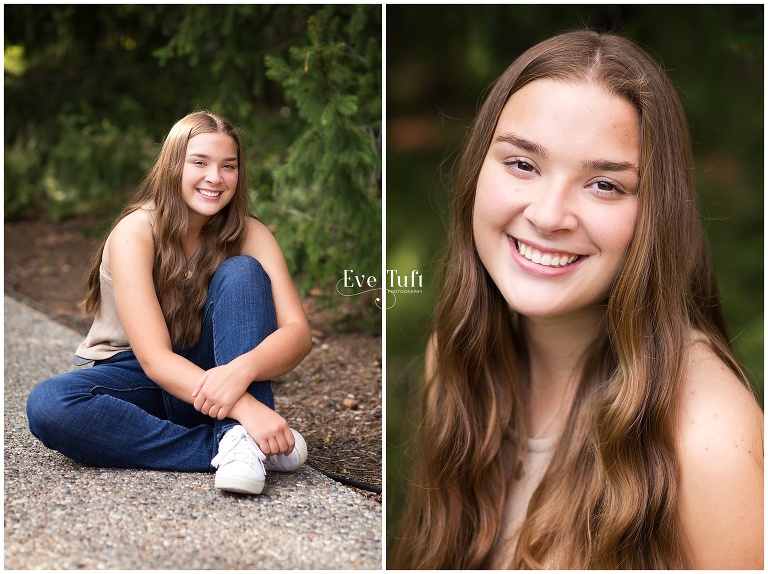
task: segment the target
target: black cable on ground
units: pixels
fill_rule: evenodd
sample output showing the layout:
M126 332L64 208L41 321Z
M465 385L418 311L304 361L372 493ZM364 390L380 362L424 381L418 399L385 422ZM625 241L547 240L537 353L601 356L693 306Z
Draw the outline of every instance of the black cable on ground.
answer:
M48 307L17 291L17 288L20 283L20 279L6 273L3 280L11 285L6 293L16 300L26 304L60 322L64 322L76 326L78 331L84 336L88 335L88 330L82 321L74 317L59 313ZM308 462L306 464L329 478L342 484L380 495L382 492L381 488L331 473L327 472Z
M319 468L311 463L307 462L306 464L331 479L348 486L353 486L353 487L380 495L382 493L381 488L370 485L366 483L359 482L342 476L329 473Z

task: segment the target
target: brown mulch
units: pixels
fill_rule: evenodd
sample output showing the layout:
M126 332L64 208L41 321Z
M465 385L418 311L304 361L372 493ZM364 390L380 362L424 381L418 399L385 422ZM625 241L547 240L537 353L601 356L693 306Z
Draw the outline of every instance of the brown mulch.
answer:
M381 337L359 332L340 332L334 328L334 310L322 309L315 298L305 297L304 305L313 330L314 348L307 358L292 372L273 381L277 409L307 440L309 455L308 463L320 470L362 484L358 491L380 503L382 496L365 487L382 488L382 354ZM5 292L45 312L55 320L81 333L90 326L92 319L81 313L77 306L83 295L85 276L91 255L98 245L100 235L105 229L103 221L79 219L56 223L37 221L5 223Z

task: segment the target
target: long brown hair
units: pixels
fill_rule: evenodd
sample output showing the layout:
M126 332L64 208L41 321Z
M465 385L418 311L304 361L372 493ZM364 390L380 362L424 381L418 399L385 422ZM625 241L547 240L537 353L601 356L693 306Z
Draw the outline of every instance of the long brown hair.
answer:
M402 527L392 551L392 565L407 568L475 568L486 566L502 522L504 501L514 486L512 466L526 455L527 439L520 386L528 370L526 346L517 315L509 308L482 265L473 240L472 217L477 179L502 109L513 93L541 77L600 85L634 105L640 117L641 154L637 228L624 262L605 303L602 336L582 360L581 378L565 428L551 464L531 500L511 568L682 568L690 565L685 540L676 519L677 485L676 420L685 373L681 358L694 328L708 336L720 357L746 382L729 346L709 252L697 209L690 145L684 113L673 87L658 64L634 43L615 35L576 30L553 37L524 52L497 80L473 124L457 173L448 243L434 317L432 374L426 382L416 466Z
M128 214L143 207L148 207L154 220L155 257L153 276L156 291L169 332L174 350L188 348L196 344L200 336L200 313L205 302L209 283L215 271L225 259L240 253L246 233L248 212L247 208L245 162L240 137L236 128L225 118L206 111L198 111L185 116L173 126L164 141L159 156L135 195L116 219L110 231ZM238 181L234 195L226 207L210 218L201 231L201 243L195 263L195 271L190 278L186 277L189 263L184 248L183 238L188 226L188 209L181 196L181 179L188 141L200 133L220 132L232 137L237 147ZM88 276L86 296L81 306L86 313L94 313L100 304L100 266L106 240L106 236L93 258Z

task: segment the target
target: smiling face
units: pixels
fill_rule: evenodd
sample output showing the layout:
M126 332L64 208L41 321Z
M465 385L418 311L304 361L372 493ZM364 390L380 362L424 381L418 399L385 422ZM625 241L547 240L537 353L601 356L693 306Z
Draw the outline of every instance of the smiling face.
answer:
M220 132L200 133L188 140L181 180L182 197L190 212L190 219L204 221L224 208L231 200L235 193L238 182L238 156L236 144L232 137Z
M559 316L596 311L596 304L606 296L621 265L634 232L638 209L636 193L640 158L639 118L634 106L596 85L541 79L528 84L511 96L502 111L478 178L473 215L473 231L478 254L485 268L510 307L525 316Z

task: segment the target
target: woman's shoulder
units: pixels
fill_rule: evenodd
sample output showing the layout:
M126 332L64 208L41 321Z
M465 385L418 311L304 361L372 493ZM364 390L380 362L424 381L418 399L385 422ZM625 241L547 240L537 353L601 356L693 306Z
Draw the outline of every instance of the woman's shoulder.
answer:
M154 239L153 222L151 214L145 209L139 208L127 214L114 226L107 239L105 246L105 251L110 254L116 248L123 250L141 249L142 252L154 250Z
M701 568L746 568L762 562L763 484L763 414L753 395L740 379L720 358L705 338L695 338L685 351L687 372L684 381L678 429L679 485L679 516L697 566Z
M272 233L267 226L255 217L249 215L246 218L246 237L253 235L262 236L266 236L273 237Z
M724 437L730 437L737 433L745 436L738 437L738 442L745 441L759 430L758 436L762 439L762 412L753 394L736 374L725 364L705 337L694 336L685 353L686 370L681 403L680 438L688 444L707 443L718 437L718 442L731 442Z
M250 254L255 256L262 253L266 250L272 250L277 247L279 249L276 239L270 229L262 222L252 216L248 216L246 222L246 232L243 250L243 254Z
M124 216L115 226L110 236L125 234L131 234L152 235L154 222L152 212L144 206L135 210Z

